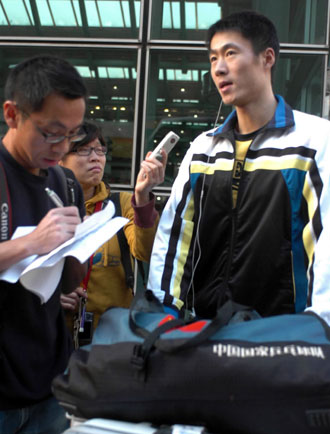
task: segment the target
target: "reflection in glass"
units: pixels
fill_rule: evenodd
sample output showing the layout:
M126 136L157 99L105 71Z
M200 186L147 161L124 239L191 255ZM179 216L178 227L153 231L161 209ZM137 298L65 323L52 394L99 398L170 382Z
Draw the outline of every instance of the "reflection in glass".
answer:
M326 90L326 94L324 104L324 111L325 117L327 117L330 121L330 58L329 61L329 65L327 71Z
M21 36L66 36L73 37L82 36L87 37L137 38L138 34L140 18L140 0L26 0L0 0L0 35Z
M145 139L145 153L155 148L162 138L172 129L181 138L169 155L164 186L170 186L176 176L183 157L191 141L200 133L213 127L220 102L220 97L210 77L208 57L205 50L190 51L180 50L169 51L151 50L148 83L147 108ZM222 115L229 114L231 108L224 108Z
M0 26L9 26L7 25L16 26L29 26L34 25L34 22L30 4L29 2L25 2L22 0L14 0L5 2L3 0L0 9Z
M105 171L105 177L107 181L113 183L130 185L132 169L133 135L135 96L137 51L133 49L100 49L94 48L92 52L88 50L79 48L53 48L47 47L47 53L40 53L40 48L26 47L16 47L14 51L12 47L0 47L0 55L2 59L1 66L0 87L2 91L1 98L3 102L3 93L4 83L8 73L8 69L22 60L37 54L51 54L60 56L71 62L78 70L83 77L88 89L89 97L86 110L86 118L100 126L108 144L107 165ZM4 122L1 126L2 133L7 130Z
M153 2L151 35L151 39L204 41L207 28L217 20L234 12L250 9L255 10L266 15L273 21L277 28L281 43L316 44L326 44L327 10L328 5L327 0L312 1L308 0L278 0L274 1L256 0L242 0L238 1L228 0L213 0L203 1L205 0L182 1L157 0Z
M322 111L323 101L322 94L325 65L325 57L321 55L311 54L297 54L281 52L275 75L274 86L274 91L284 96L285 100L294 108L312 114L322 116Z

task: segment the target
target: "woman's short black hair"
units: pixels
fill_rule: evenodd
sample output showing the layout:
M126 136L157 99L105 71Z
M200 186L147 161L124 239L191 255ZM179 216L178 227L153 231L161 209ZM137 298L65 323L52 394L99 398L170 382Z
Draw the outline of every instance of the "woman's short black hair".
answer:
M96 125L90 122L85 121L83 125L83 129L86 134L86 137L79 142L75 142L75 143L71 151L71 152L74 151L79 148L88 144L94 140L97 139L101 142L101 146L107 146L105 140L103 136L100 128Z

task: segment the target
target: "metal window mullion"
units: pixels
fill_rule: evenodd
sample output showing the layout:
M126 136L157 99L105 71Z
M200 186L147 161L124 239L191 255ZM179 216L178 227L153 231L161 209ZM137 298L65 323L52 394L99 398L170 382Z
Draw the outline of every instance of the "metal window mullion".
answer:
M311 0L306 0L305 18L304 33L304 43L307 44L310 40L310 34L311 10Z
M75 9L74 7L73 0L70 0L71 5L73 12L76 23L76 26L79 27L79 24Z
M173 13L173 9L172 2L169 2L170 10L171 26L172 29L174 29L174 24Z
M82 27L84 34L88 37L90 33L89 34L89 29L87 17L86 9L85 5L84 0L79 0L79 6L80 14L82 22Z
M53 22L53 26L56 27L56 23L54 17L49 1L50 0L46 0L47 2L47 3L49 10L50 15Z
M100 23L100 27L103 27L103 25L99 9L97 0L95 0L95 4L98 17Z
M132 164L131 185L134 186L136 178L140 169L140 164L144 157L145 129L146 107L146 103L148 71L148 38L150 34L151 24L151 11L152 1L146 0L140 3L142 5L140 17L140 39L141 43L139 44L138 53L136 89L135 98L136 96L135 105L133 141L133 155Z
M129 0L129 10L131 25L132 30L136 28L137 26L135 14L134 0Z
M26 13L27 15L31 26L34 25L34 24L31 19L29 12L29 11L26 4L26 0L23 0L23 4L26 11Z
M5 18L6 18L8 27L11 26L9 19L4 6L2 2L2 0L0 0L1 7L3 11Z
M316 26L317 8L317 3L315 2L314 1L311 5L311 10L310 29L310 42L313 41L313 43L316 39Z
M326 101L327 96L326 92L327 92L328 69L329 56L328 53L325 57L324 73L323 86L322 98L323 102L322 107L322 117L323 117L330 120L330 116L329 118L330 113L329 111L330 107L327 107ZM329 72L330 74L330 69Z
M123 27L125 28L127 27L125 17L124 11L122 3L122 0L119 0L119 3L122 16L123 23Z

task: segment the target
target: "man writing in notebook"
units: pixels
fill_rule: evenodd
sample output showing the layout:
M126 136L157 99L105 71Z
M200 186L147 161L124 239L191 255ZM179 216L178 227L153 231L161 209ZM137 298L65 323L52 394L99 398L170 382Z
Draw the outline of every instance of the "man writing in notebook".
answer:
M329 223L330 135L330 121L293 110L287 105L282 97L273 93L272 76L279 52L279 43L274 25L268 18L254 12L241 12L224 18L210 27L207 38L211 75L224 103L233 106L234 110L221 126L200 135L192 144L185 157L160 221L152 253L148 285L169 310L179 316L186 308L198 316L211 318L228 298L253 308L262 316L298 312L311 308L330 322L329 294L330 260L326 241L326 227Z
M83 193L78 185L74 185L75 205L69 207L66 186L55 167L60 159L68 152L75 140L81 140L84 134L81 128L85 111L86 88L80 76L74 67L62 59L48 56L38 56L16 65L11 71L6 82L3 115L9 129L0 143L0 169L4 172L1 181L2 203L8 210L9 236L0 243L0 271L4 270L29 256L46 254L73 236L75 229L84 215ZM61 287L71 292L85 275L86 267L73 258L66 258L60 282L54 293L46 303L41 304L39 297L24 288L19 282L13 284L0 280L0 433L21 432L62 433L68 425L64 412L51 395L51 380L65 369L71 350L71 340L67 333L60 302ZM18 226L37 226L30 234L13 240L9 238ZM55 191L65 206L57 208L46 193L45 188ZM7 198L2 195L7 189Z

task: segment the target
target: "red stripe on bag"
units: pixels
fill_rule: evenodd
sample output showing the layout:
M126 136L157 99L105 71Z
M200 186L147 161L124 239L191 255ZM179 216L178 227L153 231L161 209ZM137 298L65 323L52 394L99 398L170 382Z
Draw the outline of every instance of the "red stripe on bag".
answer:
M168 315L161 320L158 325L159 326L160 326L165 323L169 321L174 320L175 318L174 316L169 314L170 315Z
M180 331L185 332L198 332L202 330L207 323L207 321L203 320L202 321L198 321L188 325L179 328Z
M207 323L207 321L203 320L202 320L187 325L182 327L174 328L183 332L193 333L191 332L200 332L204 327ZM160 321L158 325L159 326L167 322L175 319L175 317L174 316L169 314ZM170 330L165 333L171 332L171 330Z

